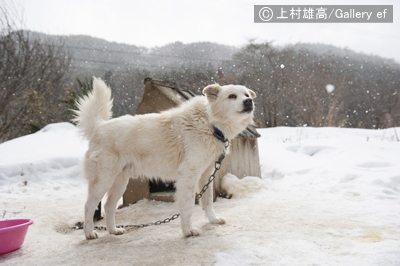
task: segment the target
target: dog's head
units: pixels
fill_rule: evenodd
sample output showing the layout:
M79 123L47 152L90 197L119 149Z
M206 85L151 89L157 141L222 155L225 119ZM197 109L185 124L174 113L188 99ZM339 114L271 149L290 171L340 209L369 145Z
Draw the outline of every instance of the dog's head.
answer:
M212 117L212 119L217 121L220 124L228 124L236 130L235 134L239 133L246 128L249 124L253 123L254 104L253 100L256 96L255 92L241 85L227 85L221 86L217 84L207 86L203 90L203 94L207 97Z

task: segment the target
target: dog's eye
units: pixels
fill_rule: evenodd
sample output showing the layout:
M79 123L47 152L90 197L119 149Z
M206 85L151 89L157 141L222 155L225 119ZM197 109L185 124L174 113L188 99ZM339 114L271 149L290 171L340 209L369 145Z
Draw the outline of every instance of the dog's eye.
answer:
M235 99L238 97L234 94L231 94L227 97L230 99Z
M250 94L245 93L245 97L247 97L248 99L249 95Z

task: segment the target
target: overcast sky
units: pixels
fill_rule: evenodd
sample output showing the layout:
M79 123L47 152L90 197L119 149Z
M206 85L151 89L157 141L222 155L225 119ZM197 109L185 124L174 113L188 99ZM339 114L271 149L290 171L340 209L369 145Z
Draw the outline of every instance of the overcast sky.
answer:
M178 0L164 1L148 0L144 1L122 0L15 0L17 6L22 10L24 23L26 28L51 34L85 34L113 41L150 47L163 45L175 41L181 41L185 43L201 41L209 41L232 45L243 45L251 39L258 41L272 41L278 44L283 44L300 42L323 43L349 48L358 51L380 55L389 58L394 58L400 63L400 0L372 0L330 1L325 0L281 1L218 0L200 1ZM253 19L253 4L349 4L385 4L394 5L394 23L388 24L254 24Z

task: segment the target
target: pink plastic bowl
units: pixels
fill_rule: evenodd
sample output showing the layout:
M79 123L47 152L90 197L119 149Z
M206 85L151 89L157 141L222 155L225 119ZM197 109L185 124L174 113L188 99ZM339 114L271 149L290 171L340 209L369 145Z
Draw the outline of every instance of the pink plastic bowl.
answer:
M28 227L34 222L30 219L14 219L12 220L0 220L0 255L19 249L22 245L24 241Z

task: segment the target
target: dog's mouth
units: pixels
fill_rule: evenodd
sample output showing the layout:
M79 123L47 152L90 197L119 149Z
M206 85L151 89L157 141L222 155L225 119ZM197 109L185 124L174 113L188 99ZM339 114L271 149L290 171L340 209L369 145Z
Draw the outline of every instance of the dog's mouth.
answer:
M253 107L246 107L239 113L251 113L253 111Z

